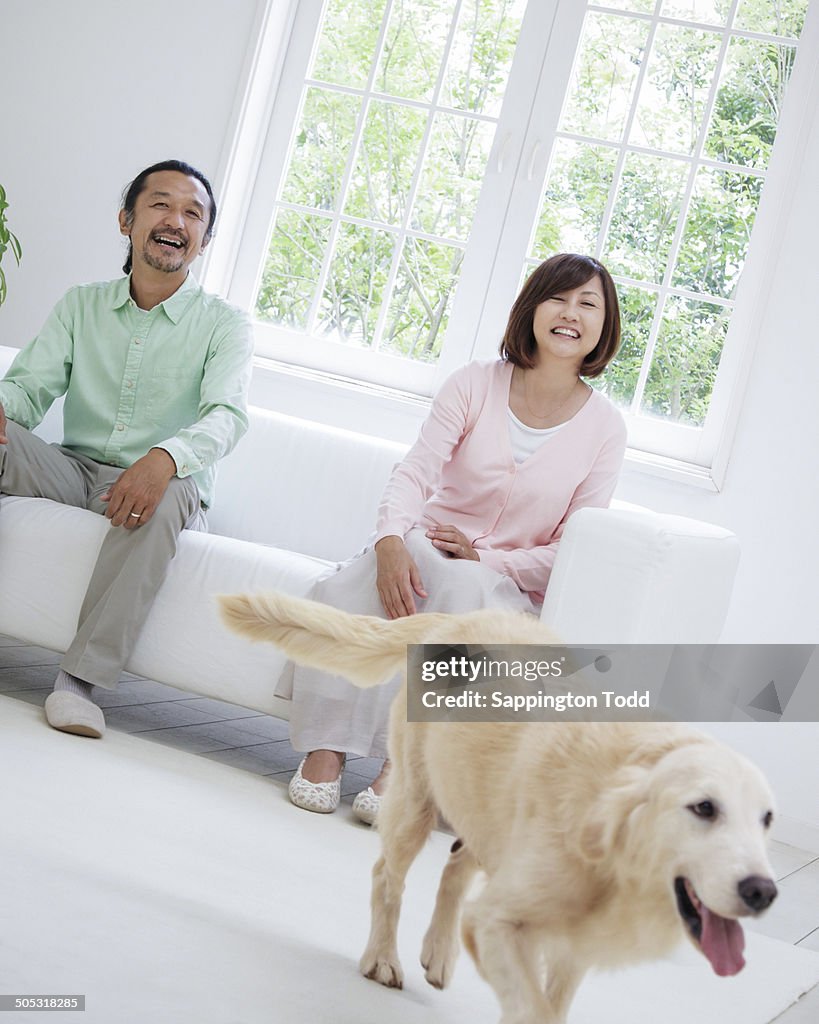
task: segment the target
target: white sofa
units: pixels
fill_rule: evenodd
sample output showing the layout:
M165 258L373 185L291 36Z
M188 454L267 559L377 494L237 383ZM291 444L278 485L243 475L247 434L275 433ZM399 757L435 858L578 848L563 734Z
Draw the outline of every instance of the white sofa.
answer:
M214 597L217 593L277 589L305 596L315 580L363 546L370 534L380 493L393 466L406 449L401 445L253 408L250 431L221 466L209 534L186 533L127 667L128 671L199 694L287 718L287 703L272 693L285 659L273 646L251 644L227 631L220 622ZM564 533L542 615L566 642L586 644L716 642L722 629L739 555L738 540L729 531L698 521L617 505L609 510L583 509L573 516ZM43 499L1 497L0 502L0 633L63 652L74 634L80 604L108 523L103 517ZM57 402L37 431L48 440L61 440L61 411ZM0 346L0 378L9 366L16 350Z

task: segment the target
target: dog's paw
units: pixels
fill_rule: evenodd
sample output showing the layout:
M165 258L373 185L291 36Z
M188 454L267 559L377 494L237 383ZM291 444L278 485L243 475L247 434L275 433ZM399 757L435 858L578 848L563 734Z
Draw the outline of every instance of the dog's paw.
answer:
M367 951L362 957L359 964L361 972L365 977L387 987L399 989L403 988L403 972L397 956L388 956L380 955Z
M430 985L439 989L443 989L450 983L453 973L459 950L458 942L455 938L447 940L428 931L424 939L421 954L421 964L425 971L425 978Z

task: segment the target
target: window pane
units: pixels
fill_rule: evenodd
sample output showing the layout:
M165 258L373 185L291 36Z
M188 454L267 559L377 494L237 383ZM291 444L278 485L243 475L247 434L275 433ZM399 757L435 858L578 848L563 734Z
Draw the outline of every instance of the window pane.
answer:
M432 99L439 73L454 8L454 0L396 0L390 18L384 47L376 77L375 90L395 96L428 101Z
M731 312L724 307L671 296L667 301L642 404L645 412L698 426L704 423Z
M632 403L652 326L657 301L658 293L634 287L618 286L618 296L620 304L621 320L623 326L620 349L616 358L607 368L602 377L590 382L595 388L626 408Z
M413 227L427 233L464 241L468 238L494 135L494 125L471 118L445 114L436 115L412 219Z
M363 88L368 80L380 31L386 0L330 0L324 16L323 29L310 77L330 83Z
M663 279L669 252L679 216L688 167L683 162L629 153L625 162L605 247L605 261L609 270L633 278L659 282Z
M426 111L391 103L372 101L369 108L360 146L356 159L344 212L349 215L394 225L400 224L403 218L427 120Z
M808 6L809 0L741 0L735 23L738 28L752 31L793 38L800 36Z
M675 285L725 298L733 296L745 260L762 184L761 177L705 169L699 171L682 242L674 280Z
M332 223L330 218L286 210L279 210L271 240L256 304L255 315L260 319L274 322L301 329L305 329L315 288L321 272L323 258L327 249Z
M612 15L590 13L586 18L578 56L561 125L562 130L609 140L618 140L622 138L649 29L648 22Z
M555 144L530 256L544 260L559 250L593 254L597 251L597 242L616 164L616 151L608 147L587 145L568 140L558 140Z
M317 328L319 333L334 340L361 346L371 346L392 258L395 237L390 233L350 224L340 225L333 258L322 298Z
M752 39L734 38L730 43L726 64L706 142L706 152L713 158L729 163L762 168L767 166L774 140L785 90L795 60L795 47Z
M464 0L445 75L440 103L459 109L496 116L499 112L527 0Z
M706 102L716 67L720 45L720 36L714 33L672 26L663 26L657 31L646 75L642 85L630 142L670 152L690 154L694 151L700 131Z
M731 0L663 0L661 15L695 22L719 25L725 25L731 6Z
M343 174L351 148L356 120L361 101L357 97L311 87L306 94L300 123L282 196L284 201L321 209L335 209L339 200Z
M389 313L389 328L382 347L385 351L419 360L432 361L438 357L449 315L450 307L463 258L463 250L415 238L407 238L403 247Z

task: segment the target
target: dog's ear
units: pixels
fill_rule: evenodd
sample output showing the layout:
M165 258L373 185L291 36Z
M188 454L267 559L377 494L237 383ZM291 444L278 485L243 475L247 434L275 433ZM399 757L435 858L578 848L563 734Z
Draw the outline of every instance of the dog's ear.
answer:
M406 663L406 644L419 643L429 632L430 628L447 619L442 614L422 614L390 621L371 616L351 615L320 603L275 593L251 595L222 595L218 597L223 620L233 630L256 640L268 641L280 647L297 663L342 675L361 686L379 685Z
M621 771L611 785L603 788L585 816L577 836L580 855L588 862L599 863L608 860L615 849L626 845L629 828L634 825L642 807L649 798L649 774L641 767L631 767Z

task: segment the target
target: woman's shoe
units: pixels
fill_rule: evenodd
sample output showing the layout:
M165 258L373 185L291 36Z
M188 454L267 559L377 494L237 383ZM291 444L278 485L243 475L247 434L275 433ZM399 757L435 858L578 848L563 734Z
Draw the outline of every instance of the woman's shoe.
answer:
M366 789L358 793L353 802L352 807L353 814L361 821L367 824L374 825L376 822L382 797L374 792L371 786Z
M341 763L338 777L333 781L314 783L309 781L302 776L302 769L307 758L303 758L296 772L289 782L288 793L291 802L296 806L303 809L319 813L333 813L337 808L340 801L341 780L346 759L346 754Z

